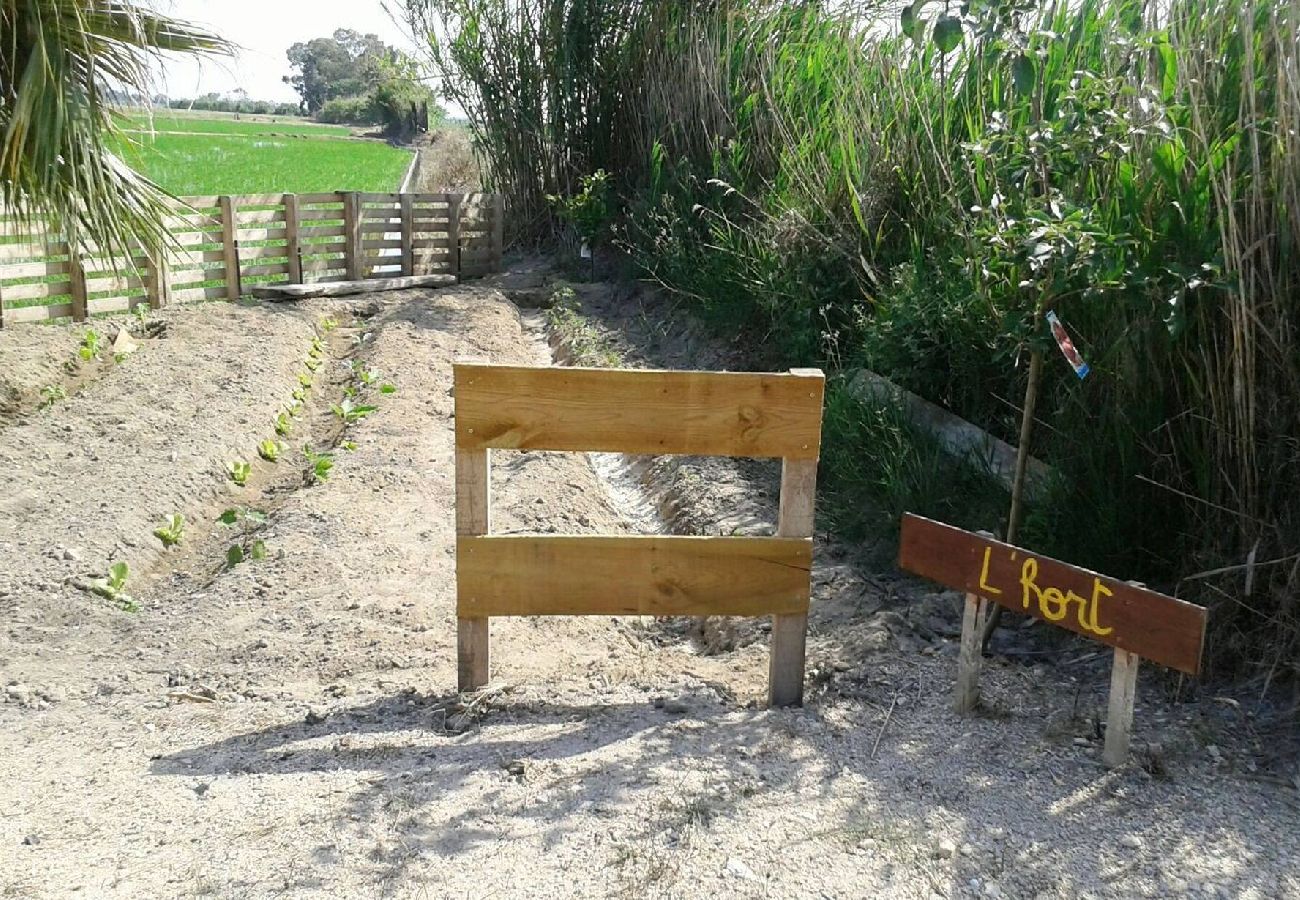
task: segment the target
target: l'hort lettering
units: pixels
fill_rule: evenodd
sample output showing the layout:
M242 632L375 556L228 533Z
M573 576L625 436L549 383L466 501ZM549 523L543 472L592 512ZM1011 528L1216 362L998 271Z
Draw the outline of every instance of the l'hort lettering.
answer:
M1036 602L1039 613L1048 621L1059 622L1066 618L1073 604L1079 626L1083 631L1100 636L1111 634L1114 628L1100 626L1099 621L1099 607L1101 598L1113 596L1112 592L1101 583L1100 579L1094 576L1091 597L1085 598L1068 589L1064 591L1054 586L1040 586L1037 582L1039 567L1038 561L1032 557L1026 557L1022 565L1019 583L1022 594L1022 607L1027 610ZM989 565L992 548L985 547L979 582L979 588L990 596L1003 594L1003 590L988 583ZM1018 554L1013 552L1010 557L1014 561Z

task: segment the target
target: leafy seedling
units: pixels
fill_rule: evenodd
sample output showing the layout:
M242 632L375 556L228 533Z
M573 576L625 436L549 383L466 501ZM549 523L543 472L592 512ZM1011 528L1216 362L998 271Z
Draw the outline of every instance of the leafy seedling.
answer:
M340 404L331 405L331 410L343 421L348 424L355 423L378 409L374 406L354 403L351 398L345 397Z
M385 383L380 385L379 390L380 393L386 395L390 395L397 392L397 387L391 383Z
M311 346L311 350L314 355L319 355L323 350L323 345L319 337L314 337Z
M300 401L291 405L288 412L291 417L296 417L301 413L303 406L302 402Z
M300 385L304 388L310 388L312 384L312 376L308 373L299 373L297 377Z
M114 360L115 364L120 364L124 362L127 358L128 354L123 353L119 353L114 355Z
M351 398L355 398L357 395L357 391L355 387L351 385L345 385L343 389L345 397Z
M292 396L293 400L301 402L304 401L306 396L306 389L301 387L294 389Z
M123 610L129 612L136 612L139 608L138 603L125 592L125 587L129 574L128 564L124 561L119 561L111 566L106 578L97 580L92 585L93 592L114 602Z
M331 317L321 320L321 328L327 333L331 332L338 327L338 321Z
M230 474L231 478L237 485L242 486L246 484L251 472L251 465L243 461L237 461L230 464Z
M290 413L282 412L277 417L275 423L275 431L277 435L283 436L287 436L291 430L292 420Z
M78 350L78 354L82 360L89 361L97 357L100 351L100 337L96 331L92 329L88 329L85 333L82 338L81 344Z
M48 385L42 389L41 393L42 399L40 406L41 409L45 409L66 398L67 396L66 390L60 385Z
M145 304L136 304L132 310L132 313L142 328L146 325L149 309Z
M264 559L267 554L265 543L261 540L253 537L253 530L267 521L265 513L246 507L237 507L225 510L219 518L221 524L238 528L240 533L236 542L229 547L226 553L226 562L228 567L233 567L249 559L256 560Z
M332 455L327 453L317 453L312 450L309 445L303 445L303 451L308 463L307 482L311 484L327 481L334 464Z
M308 370L314 373L318 369L320 365L319 359L309 356L307 360L304 363Z
M155 529L153 533L162 543L165 549L179 544L182 540L184 531L184 517L180 514L174 514L167 522Z
M355 451L357 449L357 445L354 441L349 440L341 442L340 446L342 450L349 452Z
M379 372L375 370L367 370L359 367L356 371L356 375L363 385L370 386L374 384L380 376Z
M272 439L268 439L261 442L258 447L259 455L264 459L273 463L278 461L281 449L281 445L276 441Z

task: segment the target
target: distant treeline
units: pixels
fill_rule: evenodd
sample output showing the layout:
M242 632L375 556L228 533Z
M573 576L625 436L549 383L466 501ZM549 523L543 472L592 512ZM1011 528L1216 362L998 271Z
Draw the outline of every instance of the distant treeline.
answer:
M301 105L297 102L277 102L225 97L215 93L210 93L198 98L188 99L166 99L164 104L160 104L172 109L188 109L229 113L286 116L303 116Z

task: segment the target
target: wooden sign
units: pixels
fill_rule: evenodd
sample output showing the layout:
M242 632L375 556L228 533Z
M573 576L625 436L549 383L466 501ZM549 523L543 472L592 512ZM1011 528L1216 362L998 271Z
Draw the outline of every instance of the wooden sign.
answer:
M992 602L1112 646L1114 654L1103 758L1111 767L1121 765L1128 756L1139 664L1143 657L1192 675L1199 674L1207 615L1204 608L998 541L985 534L976 534L907 513L902 522L899 567L966 593L954 708L961 714L971 713L978 705L982 631Z
M899 563L902 568L959 591L963 591L1191 675L1199 674L1207 614L1202 607L932 520L908 514L903 519Z

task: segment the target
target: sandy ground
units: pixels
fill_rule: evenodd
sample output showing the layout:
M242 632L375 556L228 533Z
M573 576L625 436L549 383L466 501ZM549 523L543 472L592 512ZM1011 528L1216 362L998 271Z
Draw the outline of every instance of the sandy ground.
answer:
M456 696L451 361L458 355L547 364L544 314L509 302L546 299L550 275L523 272L477 285L293 306L211 304L157 315L167 328L124 361L66 373L81 330L44 327L0 332L8 405L0 424L0 686L0 897L554 897L963 897L1300 896L1300 804L1290 771L1264 762L1266 738L1237 699L1168 704L1168 680L1149 672L1139 692L1138 737L1162 745L1116 773L1102 769L1095 711L1104 703L1104 671L1085 645L1070 646L1077 666L991 662L986 679L991 714L964 720L950 714L956 599L865 565L857 552L819 535L806 709L765 711L766 629L615 618L493 620L493 685L477 695ZM496 531L770 531L775 501L770 470L742 465L665 467L583 454L497 454L493 461ZM314 336L326 355L279 462L257 462L247 487L236 488L225 473L231 459L252 459L296 387ZM266 511L267 559L223 567L232 531L215 520L223 509L243 505ZM643 342L606 295L587 312L644 350L635 365L686 354L708 366L726 359L680 341ZM345 429L328 410L356 380L347 361L398 387L393 394L358 388L379 410ZM119 559L129 561L135 614L81 589ZM328 482L307 484L302 444L336 453ZM165 552L150 531L176 511L189 522L183 544ZM67 378L70 397L41 410L37 388Z

